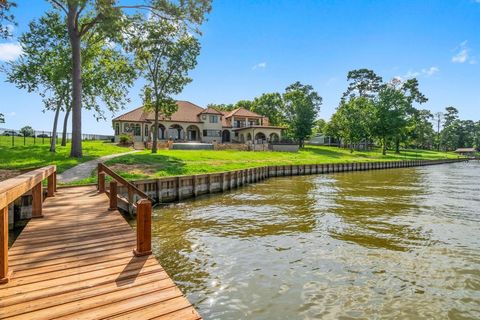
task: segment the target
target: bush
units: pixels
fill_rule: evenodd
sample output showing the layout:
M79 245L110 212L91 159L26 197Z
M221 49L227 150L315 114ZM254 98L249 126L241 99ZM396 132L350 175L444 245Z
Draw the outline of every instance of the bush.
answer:
M133 143L133 141L132 136L128 135L122 134L119 139L121 145L129 145Z

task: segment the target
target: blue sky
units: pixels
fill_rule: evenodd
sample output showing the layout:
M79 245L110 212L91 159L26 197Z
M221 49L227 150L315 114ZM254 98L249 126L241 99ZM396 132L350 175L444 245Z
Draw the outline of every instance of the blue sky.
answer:
M450 105L457 107L462 118L480 121L480 0L433 1L358 1L230 0L214 0L212 11L203 27L202 48L197 67L191 74L193 81L178 98L204 106L209 103L233 103L241 99L251 99L265 92L282 92L286 86L296 81L312 85L324 99L320 117L328 119L334 111L347 84L346 75L349 70L364 67L373 69L386 80L396 76L406 78L416 76L420 82L420 87L430 100L424 107L434 111L439 111ZM29 125L39 129L50 130L53 114L42 112L41 99L35 94L29 94L5 82L5 76L0 73L0 111L6 115L7 123L1 126L16 128ZM19 24L14 31L18 36L31 19L40 16L48 7L45 0L18 0L17 17ZM111 133L110 118L105 122L97 122L89 112L83 112L83 130L87 133ZM14 59L16 52L15 39L0 42L0 60ZM132 101L127 110L141 105L140 93L141 79L129 94Z

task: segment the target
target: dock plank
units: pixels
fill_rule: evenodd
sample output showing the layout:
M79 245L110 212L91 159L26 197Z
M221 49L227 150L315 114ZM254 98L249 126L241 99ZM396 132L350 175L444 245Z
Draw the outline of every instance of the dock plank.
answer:
M129 225L117 211L108 211L108 196L98 193L93 186L60 189L56 196L45 200L43 208L44 218L31 220L15 242L9 252L9 263L13 273L10 282L0 286L0 319L149 319L153 318L178 319L201 319L201 317L153 256L135 258L132 252L136 244L135 234Z

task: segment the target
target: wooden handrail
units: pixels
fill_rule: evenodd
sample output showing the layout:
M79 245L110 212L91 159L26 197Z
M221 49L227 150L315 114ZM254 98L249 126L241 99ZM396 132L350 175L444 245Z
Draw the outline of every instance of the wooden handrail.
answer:
M127 187L128 195L128 206L137 206L137 229L136 234L137 242L136 249L133 250L133 254L138 257L152 254L151 247L151 224L152 206L153 200L146 194L131 183L126 180L102 163L98 163L98 189L100 193L106 192L105 187L105 175L109 175L113 179L110 183L110 189L108 193L109 199L109 210L117 210L117 182ZM137 194L141 198L138 202L134 203L133 194Z
M42 217L43 190L42 181L48 178L48 183L47 188L49 197L53 197L56 189L56 165L51 165L42 168L36 169L7 180L0 182L0 267L0 284L8 282L11 273L8 266L8 206L18 198L27 192L32 191L32 218L37 218Z
M119 175L102 163L98 163L98 171L99 179L98 180L99 190L102 185L105 186L104 181L100 181L101 179L105 177L102 177L101 173L104 173L108 175L122 185L126 186L129 191L131 190L131 192L135 193L139 196L144 199L152 200L149 196L139 189L134 185Z

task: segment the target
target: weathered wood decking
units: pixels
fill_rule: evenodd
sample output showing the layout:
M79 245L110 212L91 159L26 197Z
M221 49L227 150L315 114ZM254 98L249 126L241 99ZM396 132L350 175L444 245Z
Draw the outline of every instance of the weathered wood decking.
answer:
M117 211L108 211L109 201L107 195L98 193L94 187L60 188L55 197L47 198L43 205L43 218L32 219L15 242L9 252L9 264L13 274L8 283L0 286L0 319L141 319L200 319L199 315L153 256L135 257L132 252L136 245L136 238L132 229Z

